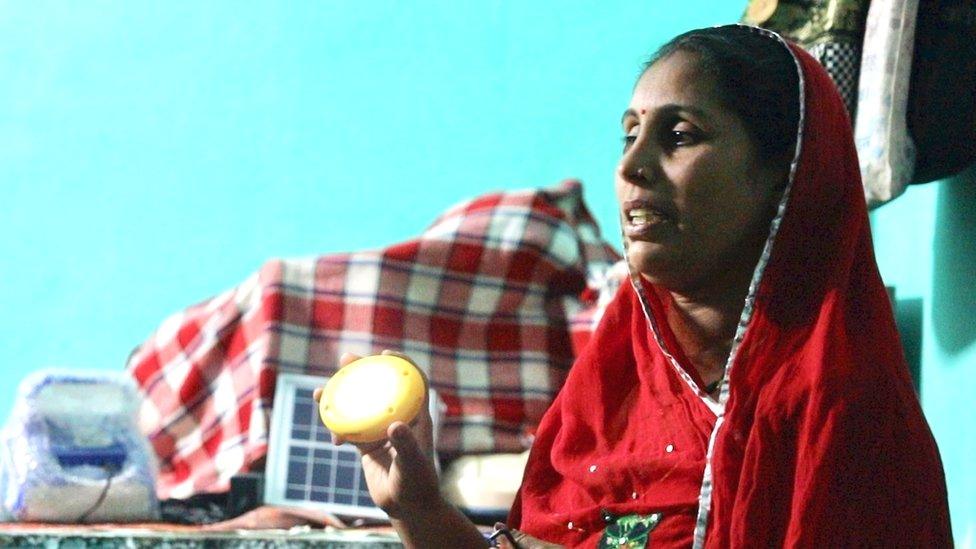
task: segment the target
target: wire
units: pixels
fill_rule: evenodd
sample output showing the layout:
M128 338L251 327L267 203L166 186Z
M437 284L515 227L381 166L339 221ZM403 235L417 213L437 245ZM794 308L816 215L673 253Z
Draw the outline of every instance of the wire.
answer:
M118 472L118 468L103 463L102 468L106 475L105 484L100 494L94 504L79 517L76 521L76 523L84 523L103 504L111 487L114 478Z

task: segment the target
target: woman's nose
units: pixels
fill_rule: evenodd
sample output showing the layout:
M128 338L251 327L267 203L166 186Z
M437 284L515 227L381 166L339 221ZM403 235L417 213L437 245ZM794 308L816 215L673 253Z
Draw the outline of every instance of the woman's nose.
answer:
M647 146L639 148L637 142L624 153L617 168L618 177L630 183L643 186L649 183L654 176L653 155Z

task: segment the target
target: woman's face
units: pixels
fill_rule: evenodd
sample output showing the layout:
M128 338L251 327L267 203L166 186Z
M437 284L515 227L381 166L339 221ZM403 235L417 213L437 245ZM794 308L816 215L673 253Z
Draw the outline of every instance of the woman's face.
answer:
M789 167L762 161L741 119L724 106L716 94L712 79L698 68L696 54L678 51L656 62L640 77L622 121L625 140L623 155L616 172L616 189L630 263L650 281L675 291L694 291L732 269L752 271L757 263L779 195L775 188L786 179Z

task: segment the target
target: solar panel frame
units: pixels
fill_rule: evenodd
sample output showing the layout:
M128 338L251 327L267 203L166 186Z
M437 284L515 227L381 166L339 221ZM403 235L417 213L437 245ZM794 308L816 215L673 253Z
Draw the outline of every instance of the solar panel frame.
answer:
M363 476L359 452L352 445L336 446L331 443L329 434L319 418L317 406L312 399L312 390L325 384L327 377L287 373L278 375L270 431L264 497L265 503L322 511L337 515L387 520L387 515L373 503L368 494Z

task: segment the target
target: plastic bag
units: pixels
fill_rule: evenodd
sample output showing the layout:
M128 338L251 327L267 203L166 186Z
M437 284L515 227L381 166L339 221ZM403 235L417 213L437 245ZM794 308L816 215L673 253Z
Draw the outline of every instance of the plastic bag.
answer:
M47 370L30 375L21 383L14 409L0 436L0 505L7 520L53 522L130 522L158 519L159 503L155 492L156 466L146 440L137 427L136 414L141 401L131 379L123 374L58 370Z

